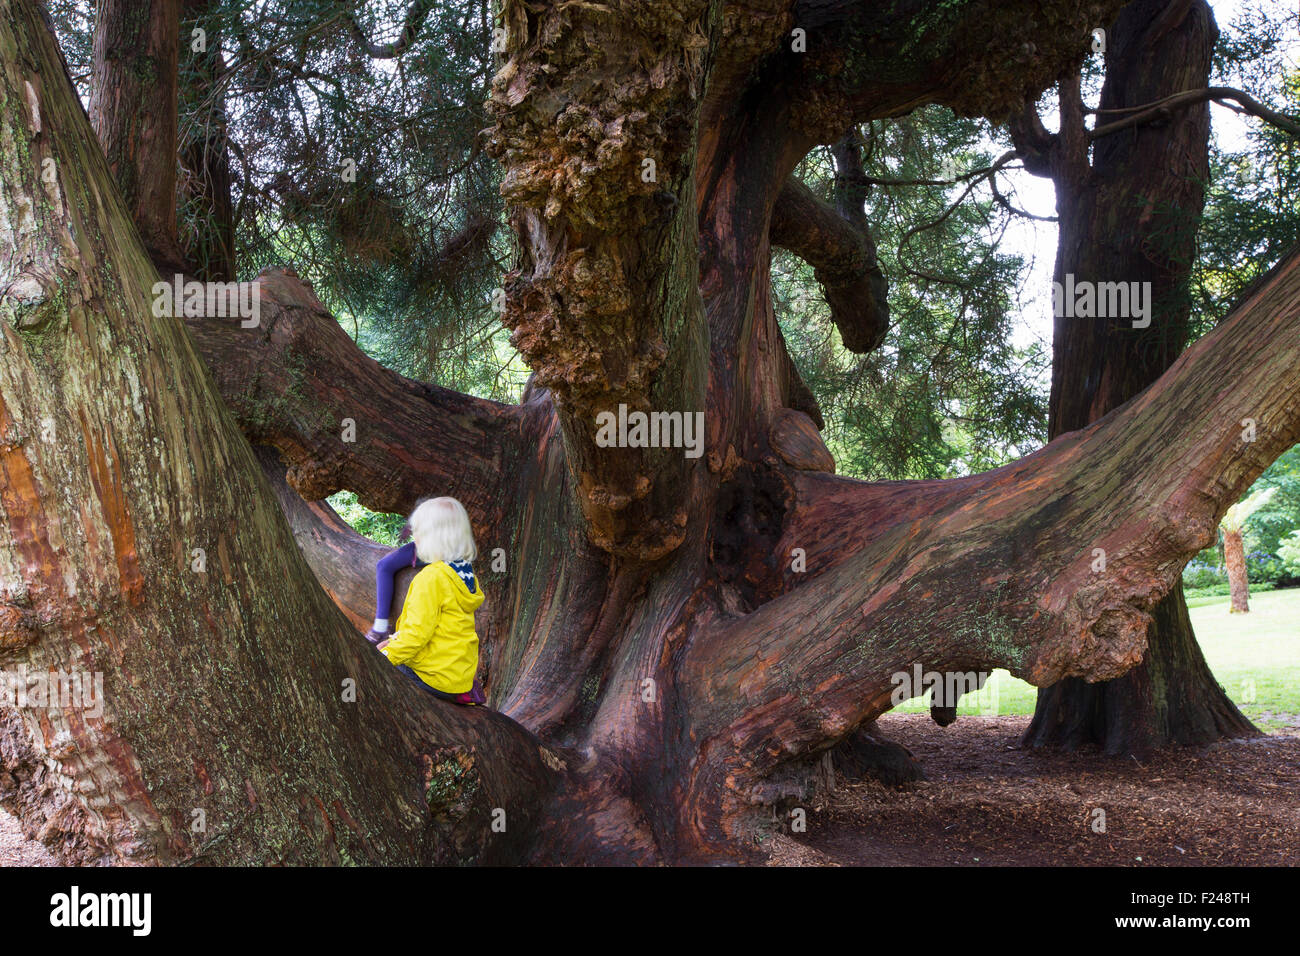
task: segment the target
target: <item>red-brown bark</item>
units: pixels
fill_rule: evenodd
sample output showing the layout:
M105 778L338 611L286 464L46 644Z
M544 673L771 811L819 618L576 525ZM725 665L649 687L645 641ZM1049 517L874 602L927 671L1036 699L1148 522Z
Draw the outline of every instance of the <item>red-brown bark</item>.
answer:
M444 863L518 859L558 762L527 730L497 712L440 705L376 655L317 586L247 444L222 402L180 322L154 313L151 287L156 277L36 4L26 0L0 0L0 101L10 105L0 117L0 512L0 666L102 679L101 710L79 696L0 706L0 798L31 834L43 834L74 860L128 863ZM506 809L506 830L491 826L497 808ZM56 158L54 180L42 174Z
M176 215L178 69L182 0L104 0L97 7L93 47L94 68L89 111L96 132L132 218L152 259L165 274L184 270L184 256L179 244Z
M863 212L863 196L855 191L839 210L823 203L798 179L791 177L782 188L773 210L771 230L771 243L790 251L812 265L831 311L831 319L840 331L845 348L858 353L871 351L881 343L888 328L889 320L886 280L877 263L875 244ZM842 154L850 165L856 156L855 147L841 143ZM862 172L859 159L856 172Z

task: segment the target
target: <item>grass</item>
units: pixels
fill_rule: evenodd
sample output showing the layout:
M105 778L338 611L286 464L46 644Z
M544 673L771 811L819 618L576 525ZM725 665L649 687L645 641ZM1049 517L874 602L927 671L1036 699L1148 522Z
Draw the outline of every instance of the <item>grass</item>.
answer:
M1229 601L1226 596L1189 599L1190 616L1199 643L1211 669L1226 693L1256 725L1265 730L1278 730L1294 726L1294 718L1300 714L1300 588L1251 593L1249 614L1228 614ZM958 714L1032 715L1037 689L1004 670L996 670L980 692L963 696ZM910 713L929 711L922 697L917 697L895 708L895 712Z

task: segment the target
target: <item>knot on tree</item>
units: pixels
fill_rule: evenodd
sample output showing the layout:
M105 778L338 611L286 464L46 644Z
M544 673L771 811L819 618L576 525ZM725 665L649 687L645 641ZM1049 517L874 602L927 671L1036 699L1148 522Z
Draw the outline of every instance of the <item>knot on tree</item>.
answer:
M1147 646L1147 634L1152 622L1152 615L1131 603L1120 603L1085 612L1082 606L1088 599L1077 597L1063 619L1059 634L1043 642L1029 670L1029 680L1037 686L1048 686L1066 677L1079 677L1091 682L1114 679L1126 673L1141 662Z
M9 283L0 296L0 311L12 326L22 332L39 333L53 321L65 313L70 304L63 292L63 288L57 279L28 270L20 273Z
M579 229L613 233L636 229L660 219L662 209L654 195L684 180L683 158L693 141L696 86L702 75L692 26L700 17L665 17L642 33L628 34L626 45L604 45L592 51L586 32L574 28L569 11L544 17L552 43L545 66L511 60L494 78L488 104L496 119L486 150L507 169L500 189L508 204L537 209L548 222L563 218ZM592 83L593 60L606 66L599 74L606 94L600 99L570 97L567 87ZM637 8L645 20L651 4Z
M36 616L28 601L20 603L15 599L0 601L0 651L18 650L35 643L39 635Z
M820 434L814 421L804 412L791 409L782 409L768 432L769 443L785 463L800 470L835 472L835 462Z
M652 315L637 307L615 244L603 243L601 248L574 249L553 264L553 274L526 276L516 270L506 278L507 304L502 323L512 330L511 341L534 370L537 385L551 390L560 401L595 413L616 406L620 401L633 402L649 391L654 373L662 366L668 351Z

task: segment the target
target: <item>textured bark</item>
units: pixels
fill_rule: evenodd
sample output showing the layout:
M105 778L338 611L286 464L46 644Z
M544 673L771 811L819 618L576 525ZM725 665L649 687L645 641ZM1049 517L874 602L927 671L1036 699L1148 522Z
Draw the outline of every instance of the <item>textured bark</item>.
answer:
M1156 605L1148 635L1148 648L1141 665L1119 679L1090 684L1074 677L1040 690L1039 703L1025 742L1032 746L1057 746L1072 749L1085 745L1099 746L1107 754L1119 756L1138 755L1157 745L1195 745L1222 738L1247 736L1256 732L1215 682L1193 637L1180 582L1166 599ZM1207 683L1216 692L1207 694Z
M176 213L177 157L177 94L181 0L103 0L97 7L93 45L94 64L90 108L92 122L115 179L150 256L163 274L184 271L184 259L178 239Z
M36 5L28 0L0 0L0 317L0 511L0 666L102 677L102 714L73 698L0 713L0 797L31 832L63 845L71 859L143 863L422 863L513 859L522 852L551 775L535 737L501 714L435 702L375 655L317 586L261 473L179 322L152 314L153 271ZM506 809L507 832L492 830L494 808ZM355 682L356 701L345 700L346 683Z
M1230 613L1249 613L1248 603L1249 591L1248 578L1242 534L1241 530L1233 531L1224 530L1224 552L1225 566L1229 580L1230 592Z
M1204 103L1172 113L1167 120L1102 137L1089 150L1076 73L1061 83L1061 133L1049 138L1035 121L1012 123L1018 146L1029 153L1027 164L1055 181L1060 229L1054 281L1150 283L1150 327L1136 330L1130 318L1057 316L1054 323L1053 379L1049 408L1049 438L1083 427L1136 396L1160 377L1187 345L1190 308L1189 279L1208 175L1209 108ZM1144 755L1164 745L1197 743L1256 733L1213 677L1198 646L1179 586L1155 609L1144 663L1112 682L1087 683L1076 679L1042 690L1024 742L1033 746L1100 746L1106 753ZM1133 107L1207 84L1217 30L1210 7L1202 0L1139 0L1126 6L1107 32L1107 69L1099 106L1102 110Z
M498 526L505 500L515 498L511 480L526 446L541 439L544 426L528 405L508 406L407 379L384 368L361 352L310 289L288 269L266 270L257 280L259 323L248 328L228 318L186 317L187 326L237 421L251 442L274 446L288 466L288 483L307 500L316 501L344 488L355 491L361 503L374 510L401 514L437 488L462 500L479 529Z

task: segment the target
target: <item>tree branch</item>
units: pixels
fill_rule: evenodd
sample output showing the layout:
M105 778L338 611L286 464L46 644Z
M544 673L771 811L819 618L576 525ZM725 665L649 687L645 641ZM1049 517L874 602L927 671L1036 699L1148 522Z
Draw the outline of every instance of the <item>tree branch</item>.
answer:
M995 201L1010 213L1020 217L1043 222L1058 222L1060 217L1052 216L1040 216L1014 206L999 188L996 179L996 175L990 175L989 181Z
M1052 173L1051 157L1056 141L1056 135L1049 132L1044 126L1033 102L1027 101L1018 113L1008 119L1006 125L1014 147L1021 157L1025 169L1035 176L1050 177Z
M887 10L849 0L798 0L793 7L793 25L807 32L807 52L785 51L768 74L797 108L790 119L793 126L817 142L829 142L852 122L901 115L923 102L940 102L962 115L978 115L999 119L1017 110L1028 92L1044 89L1085 55L1089 31L1099 22L1106 22L1123 5L1121 0L1107 0L1093 7L1059 5L1050 9L1014 0L990 7L974 4L892 6Z
M1086 164L1087 144L1120 131L1167 118L1174 111L1210 101L1225 105L1229 101L1240 103L1241 111L1257 117L1293 136L1300 137L1300 120L1273 110L1243 91L1228 87L1210 87L1185 91L1139 106L1110 109L1085 109L1079 97L1078 78L1076 74L1072 79L1063 79L1060 86L1062 101L1062 134L1052 134L1045 129L1032 103L1026 103L1020 114L1008 120L1007 127L1016 148L1022 156L1026 170L1039 177L1054 177L1057 164L1072 162L1076 175L1082 173ZM1083 124L1084 115L1102 116L1123 115L1121 119L1088 130Z
M852 188L856 200L841 198L839 210L817 199L808 187L793 176L788 179L775 202L770 229L771 241L812 265L816 279L821 284L832 319L841 334L845 348L860 354L872 351L881 343L889 324L887 282L877 263L876 248L862 209L862 185ZM841 143L835 156L842 175L853 175L853 149ZM855 169L862 171L859 160Z
M898 251L898 262L905 271L918 278L962 287L966 287L963 281L954 277L943 276L914 268L907 261L905 251L912 237L921 232L939 226L952 214L983 179L987 178L992 179L999 170L1018 157L1017 151L1012 150L1006 152L991 165L977 174L969 176L966 187L958 197L935 219L915 225L907 230L899 240Z
M221 393L250 442L276 447L288 467L288 482L305 500L316 501L345 488L356 492L361 503L372 510L394 513L408 512L419 498L442 493L462 500L477 527L491 526L499 517L512 460L522 451L529 422L544 417L543 409L499 404L408 379L384 368L360 351L307 285L289 270L265 270L258 280L259 326L245 330L237 318L186 318L186 324Z
M1112 123L1096 127L1088 132L1088 139L1094 140L1128 128L1168 116L1171 111L1204 102L1208 100L1222 104L1226 101L1236 101L1245 112L1265 121L1295 137L1300 138L1300 121L1285 114L1272 110L1243 91L1228 87L1209 87L1202 89L1184 91L1142 106L1104 110L1083 110L1092 115L1132 114Z
M400 57L414 40L434 5L434 0L414 0L406 15L402 31L396 41L383 44L375 44L369 41L360 27L353 12L349 11L346 16L349 30L368 56L374 59L394 59Z

